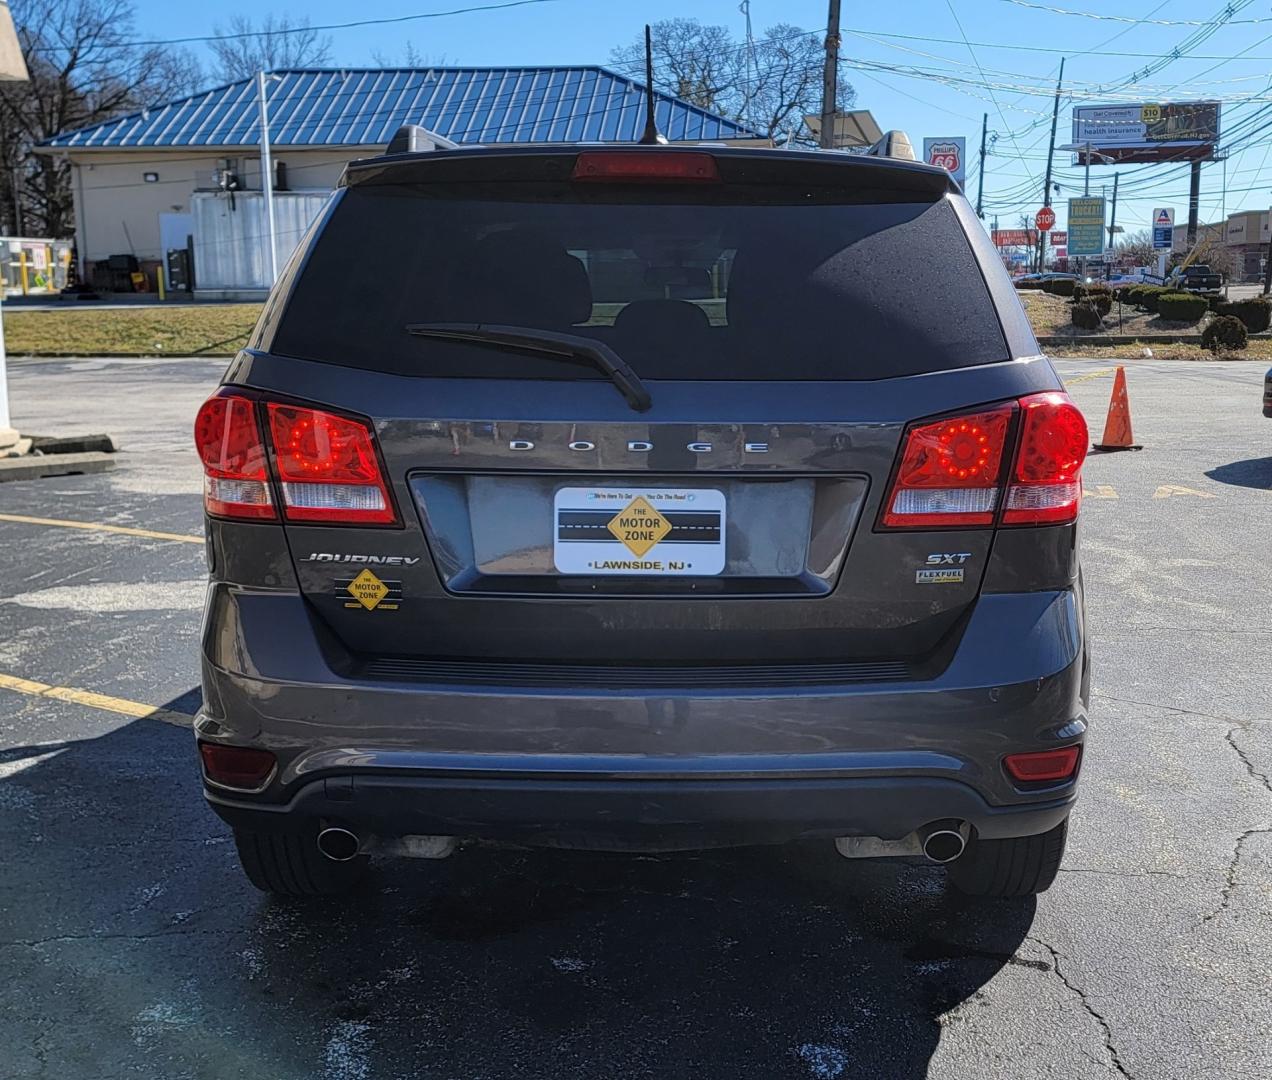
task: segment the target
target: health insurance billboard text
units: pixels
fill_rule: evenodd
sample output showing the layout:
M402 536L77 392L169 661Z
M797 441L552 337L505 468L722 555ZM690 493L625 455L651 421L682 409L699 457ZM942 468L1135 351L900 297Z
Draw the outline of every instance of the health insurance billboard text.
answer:
M1201 102L1091 106L1074 107L1072 117L1072 141L1075 145L1090 142L1093 151L1091 165L1110 164L1104 159L1112 158L1114 162L1160 162L1210 159L1220 134L1220 102ZM1077 158L1080 162L1085 154L1078 150Z

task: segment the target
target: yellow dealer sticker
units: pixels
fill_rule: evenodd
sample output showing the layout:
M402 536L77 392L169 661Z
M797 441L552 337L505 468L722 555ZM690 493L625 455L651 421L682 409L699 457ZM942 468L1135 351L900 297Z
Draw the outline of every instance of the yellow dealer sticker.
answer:
M608 530L638 558L644 555L671 532L672 527L668 519L653 508L644 496L639 496L608 523Z
M368 569L363 569L346 587L346 591L363 607L368 610L373 610L388 596L390 591L389 587ZM346 604L347 607L355 605Z

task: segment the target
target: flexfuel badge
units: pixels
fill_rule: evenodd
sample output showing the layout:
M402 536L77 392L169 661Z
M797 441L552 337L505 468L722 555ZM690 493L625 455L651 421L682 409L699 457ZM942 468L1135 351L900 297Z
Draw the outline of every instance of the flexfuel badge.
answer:
M337 582L337 590L343 587L343 591L354 600L343 603L345 608L362 608L369 611L376 610L397 610L402 596L401 582L385 582L368 569L363 569L356 577L345 582Z

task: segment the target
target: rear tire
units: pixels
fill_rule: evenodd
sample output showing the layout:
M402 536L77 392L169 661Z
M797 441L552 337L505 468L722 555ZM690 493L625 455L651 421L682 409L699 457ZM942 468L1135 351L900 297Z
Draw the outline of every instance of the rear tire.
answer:
M240 862L247 877L257 889L278 895L296 897L333 896L346 892L355 886L367 870L369 859L364 854L346 862L331 861L318 850L315 829L302 832L257 833L235 829L234 838Z
M974 896L1005 898L1027 896L1043 892L1051 886L1059 870L1065 850L1068 820L1067 816L1062 822L1046 833L1031 836L996 840L974 840L960 857L947 866L949 881L959 892Z

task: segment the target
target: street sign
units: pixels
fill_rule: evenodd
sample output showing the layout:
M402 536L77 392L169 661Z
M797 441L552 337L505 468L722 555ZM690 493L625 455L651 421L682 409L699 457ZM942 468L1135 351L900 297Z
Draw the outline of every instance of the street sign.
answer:
M1173 208L1157 208L1153 210L1152 225L1153 247L1157 249L1171 250L1173 241L1174 212Z
M1116 257L1114 250L1108 249L1102 253L1102 261L1107 264L1115 263Z
M966 139L962 137L943 137L939 138L925 138L923 145L924 162L945 168L961 186L965 180Z
M1069 198L1067 230L1068 234L1068 255L1073 256L1101 256L1105 248L1104 224L1105 212L1105 199L1099 196Z
M1052 230L1049 237L1052 247L1064 247L1067 243L1067 232L1062 230Z
M1049 231L1055 223L1055 215L1053 210L1049 207L1044 206L1035 214L1035 225L1038 230L1043 231Z

